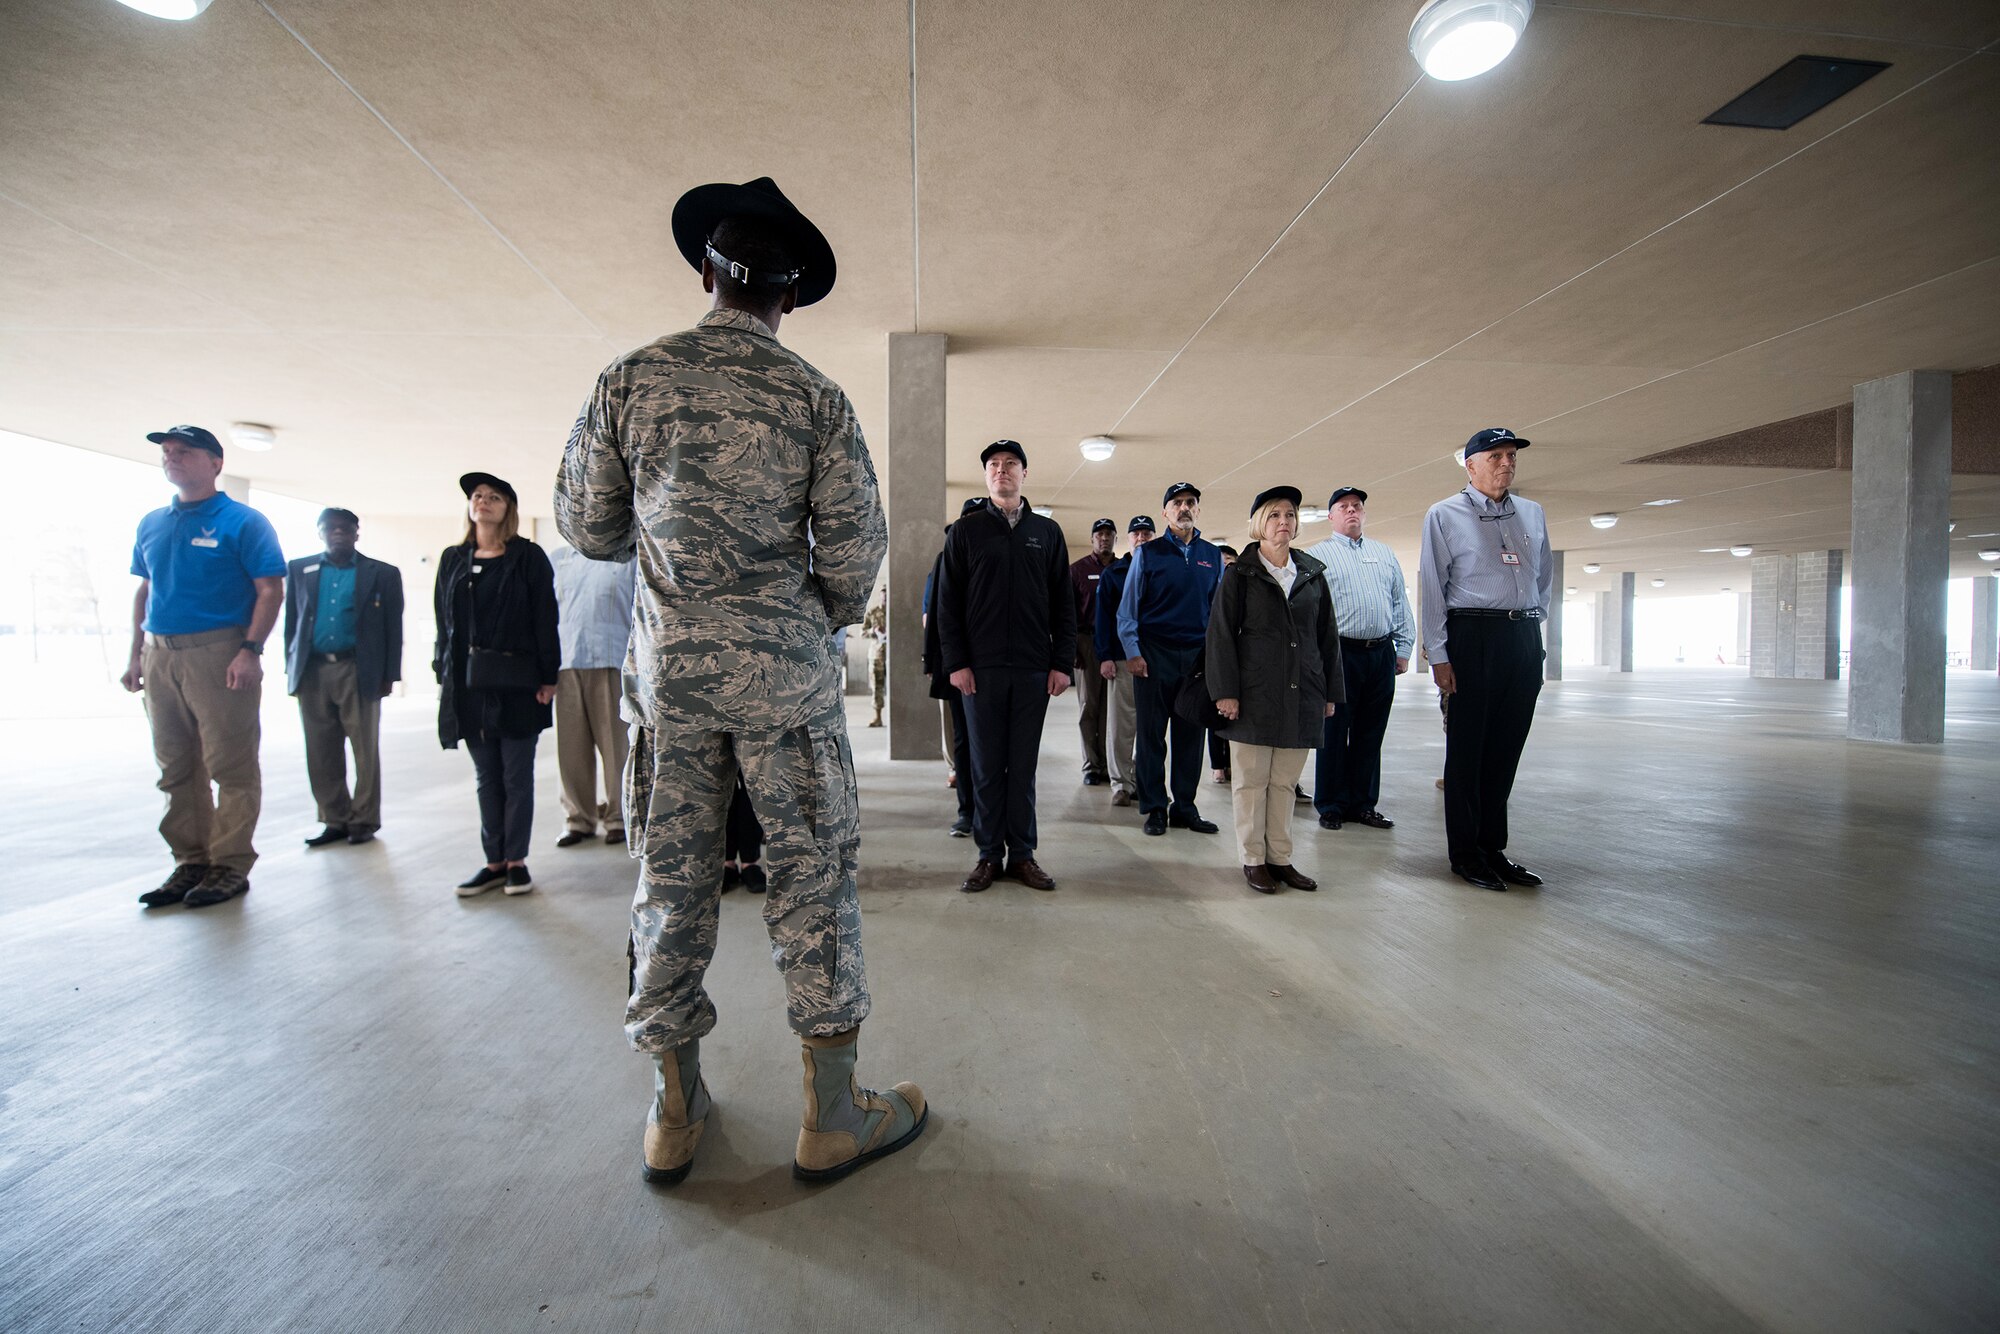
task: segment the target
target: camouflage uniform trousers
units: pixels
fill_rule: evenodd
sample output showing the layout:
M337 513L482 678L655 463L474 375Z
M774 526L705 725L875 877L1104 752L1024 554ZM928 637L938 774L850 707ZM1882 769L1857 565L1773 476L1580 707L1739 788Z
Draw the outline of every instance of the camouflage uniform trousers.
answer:
M879 713L884 707L887 676L887 645L885 641L877 640L870 644L870 660L874 709Z
M739 768L755 814L765 829L769 883L762 905L774 961L785 981L788 1024L801 1036L831 1036L857 1027L870 1012L861 943L857 887L859 815L852 761L843 719L830 724L776 732L727 732L669 725L638 727L626 769L628 848L643 864L633 909L632 944L634 966L625 1027L632 1046L644 1052L663 1052L710 1033L717 1013L702 983L716 944L726 819Z

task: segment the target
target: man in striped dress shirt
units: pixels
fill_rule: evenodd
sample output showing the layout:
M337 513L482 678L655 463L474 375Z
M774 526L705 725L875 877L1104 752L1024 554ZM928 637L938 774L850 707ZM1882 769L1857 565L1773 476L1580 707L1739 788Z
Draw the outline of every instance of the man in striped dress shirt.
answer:
M1393 552L1383 543L1363 536L1367 492L1345 485L1334 491L1328 505L1336 533L1307 551L1325 565L1341 642L1346 699L1325 722L1316 763L1314 802L1322 828L1339 829L1347 821L1387 830L1394 823L1379 812L1381 749L1393 701L1396 677L1408 670L1415 639L1415 626L1403 572Z

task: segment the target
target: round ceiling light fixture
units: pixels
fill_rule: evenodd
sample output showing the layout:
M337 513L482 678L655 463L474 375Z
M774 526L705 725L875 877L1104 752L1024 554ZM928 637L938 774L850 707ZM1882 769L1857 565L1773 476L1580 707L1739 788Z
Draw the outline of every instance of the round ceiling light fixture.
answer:
M1597 574L1602 567L1597 563L1593 562L1584 564L1583 569L1586 574Z
M179 21L191 20L209 7L211 0L119 0L128 7L154 17Z
M1411 54L1427 75L1441 81L1459 81L1485 73L1504 61L1514 49L1533 12L1533 0L1431 0L1419 12L1410 29L1408 41Z
M1329 513L1326 509L1314 506L1301 506L1298 510L1298 517L1301 524L1315 523L1323 521L1329 517Z
M1730 554L1734 557L1742 558L1752 555L1754 548L1748 544L1736 544L1729 548Z
M1079 444L1079 449L1085 459L1092 462L1108 461L1116 451L1116 441L1108 435L1096 435L1083 439Z
M1616 513L1600 513L1591 515L1589 521L1592 527L1601 530L1613 528L1617 524L1619 517Z
M1977 554L1982 561L1991 562L2000 561L2000 549L1989 548L1980 550Z
M1664 578L1656 577L1650 581L1652 587L1659 588L1665 587L1667 582Z
M277 436L275 428L264 424L245 422L230 423L229 434L232 443L239 448L252 452L267 452L274 448Z
M1053 513L1052 507L1044 506L1034 506L1032 509L1033 513L1045 517L1052 517Z

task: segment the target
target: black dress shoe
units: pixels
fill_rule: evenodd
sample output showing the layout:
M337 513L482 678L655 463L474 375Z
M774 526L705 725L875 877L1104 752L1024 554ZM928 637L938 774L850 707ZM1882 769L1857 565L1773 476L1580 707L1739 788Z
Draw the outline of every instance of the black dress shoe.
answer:
M317 848L344 841L348 836L347 826L326 825L319 834L305 839L304 844L309 848Z
M1150 836L1163 836L1166 831L1167 825L1166 813L1162 810L1154 810L1146 814L1143 833Z
M1108 781L1106 776L1094 773L1088 773L1083 776L1082 784L1087 787L1105 785Z
M1344 826L1340 817L1334 813L1319 816L1318 824L1322 829L1339 830Z
M1514 863L1498 853L1487 853L1487 861L1493 872L1503 880L1515 885L1526 887L1538 887L1544 883L1542 878L1518 863Z
M346 837L346 841L351 845L362 845L374 840L377 832L373 830L350 830Z
M1486 866L1472 866L1454 862L1451 867L1452 872L1460 878L1481 889L1505 892L1506 886Z
M580 831L572 829L567 831L555 841L558 848L568 848L592 839L595 833L589 831Z
M1307 803L1311 802L1312 798L1300 785L1295 785L1294 793L1295 797L1295 803Z
M741 870L743 888L747 893L760 895L766 892L768 885L767 875L761 864L751 863L743 866Z
M1218 827L1214 822L1206 820L1197 814L1185 817L1169 817L1169 823L1172 827L1186 829L1190 831L1205 834L1213 834L1218 832Z
M741 874L740 867L724 865L720 893L727 894L740 885L741 881Z
M1372 808L1350 818L1356 823L1380 829L1389 829L1394 827L1394 822L1383 815L1378 811Z

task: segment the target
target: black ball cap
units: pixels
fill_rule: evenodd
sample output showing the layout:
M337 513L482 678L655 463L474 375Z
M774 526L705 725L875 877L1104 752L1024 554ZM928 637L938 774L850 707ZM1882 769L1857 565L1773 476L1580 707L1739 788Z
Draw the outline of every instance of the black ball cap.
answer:
M985 506L987 502L985 497L974 496L967 499L961 506L960 517L968 515Z
M1344 486L1333 491L1328 503L1329 510L1344 498L1350 496L1356 497L1365 504L1368 499L1368 494L1359 488L1348 486Z
M1487 428L1474 434L1465 446L1464 455L1468 459L1475 455L1501 446L1528 447L1531 441L1516 436L1509 428Z
M1198 502L1201 498L1201 491L1190 482L1175 482L1167 488L1162 501L1163 506L1173 501L1176 497L1186 494L1191 494Z
M1114 520L1109 517L1102 517L1093 522L1091 529L1092 534L1098 531L1104 531L1117 532L1117 526Z
M823 234L782 192L770 177L761 177L743 184L717 183L695 187L678 199L672 214L671 227L677 248L690 265L699 272L706 255L708 241L719 224L730 217L752 216L778 225L795 245L801 272L797 282L796 305L808 306L824 298L834 286L836 270L834 253Z
M202 450L220 458L224 457L223 447L215 435L204 428L192 425L178 425L161 432L149 433L146 438L153 443L162 444L170 439L177 440L190 447Z
M1024 469L1029 465L1024 448L1018 442L1003 439L995 441L984 448L980 456L982 468L995 453L1011 453L1018 459Z
M1253 499L1249 512L1253 514L1266 503L1281 499L1290 501L1295 507L1301 502L1302 494L1296 487L1281 485L1263 490Z
M510 505L518 509L518 498L514 488L506 481L492 474L484 472L469 472L460 478L461 490L468 498L476 487L483 484L505 495L509 501Z
M1157 529L1154 520L1149 515L1137 515L1132 518L1127 526L1127 533L1141 531L1153 532Z

